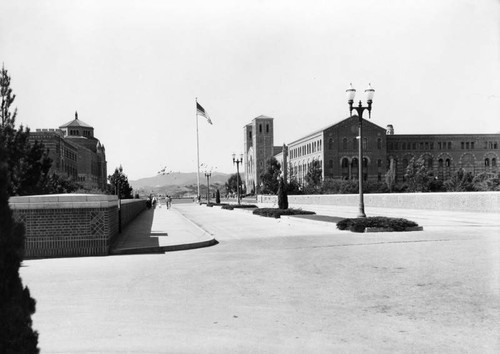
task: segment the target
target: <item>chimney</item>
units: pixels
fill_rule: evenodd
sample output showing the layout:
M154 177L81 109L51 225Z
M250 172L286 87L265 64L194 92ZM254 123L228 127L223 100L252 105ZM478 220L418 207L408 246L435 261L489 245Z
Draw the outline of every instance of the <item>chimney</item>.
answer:
M386 134L387 135L394 135L394 129L392 124L388 124L390 125L387 125Z

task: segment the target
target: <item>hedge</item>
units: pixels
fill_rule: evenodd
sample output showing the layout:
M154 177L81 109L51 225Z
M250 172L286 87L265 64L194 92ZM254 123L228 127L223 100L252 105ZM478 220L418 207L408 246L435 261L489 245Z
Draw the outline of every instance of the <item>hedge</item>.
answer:
M364 232L366 227L375 228L386 228L391 229L395 231L405 231L406 228L419 226L418 224L412 221L406 219L400 218L376 217L368 217L364 218L360 218L344 219L337 223L337 228L340 230L349 230L353 232Z
M268 217L280 218L281 215L311 215L315 214L315 212L298 209L291 209L265 208L261 208L253 211L253 214Z

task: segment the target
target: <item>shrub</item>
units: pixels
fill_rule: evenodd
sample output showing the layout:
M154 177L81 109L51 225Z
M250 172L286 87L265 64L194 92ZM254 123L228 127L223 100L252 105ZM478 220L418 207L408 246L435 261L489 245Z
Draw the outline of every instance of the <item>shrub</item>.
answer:
M230 210L237 209L254 208L259 208L255 205L249 204L240 204L242 205L234 204L220 204L222 205L222 209Z
M269 208L261 208L253 211L253 214L268 217L280 218L281 215L311 215L315 214L315 212L302 210L298 209L289 209Z
M283 180L283 178L280 178L278 189L278 204L280 209L288 209L288 202L286 186Z
M359 218L343 219L337 223L337 228L340 230L349 230L353 232L364 232L366 227L381 228L389 228L395 231L403 231L409 227L415 227L419 225L412 221L406 219L400 218L376 217L367 217L365 218Z

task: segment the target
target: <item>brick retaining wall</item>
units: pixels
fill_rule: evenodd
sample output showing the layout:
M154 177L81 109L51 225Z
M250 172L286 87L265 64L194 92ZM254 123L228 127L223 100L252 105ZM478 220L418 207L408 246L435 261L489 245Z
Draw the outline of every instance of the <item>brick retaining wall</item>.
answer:
M452 211L459 211L491 213L500 213L500 192L471 192L451 193L398 193L376 194L364 194L364 203L366 207L417 209ZM357 206L359 203L359 194L340 194L338 195L289 195L288 200L291 208L304 205L324 205ZM277 196L267 195L259 195L257 200L259 204L272 205L277 207Z
M25 258L85 256L95 256L108 255L111 243L118 233L118 201L116 196L102 195L70 194L62 194L60 195L51 195L16 197L10 198L9 203L16 221L23 222L26 230L25 251ZM145 206L145 201L136 200L122 204L122 212L125 216L122 220L122 225L128 223L144 209L141 205Z

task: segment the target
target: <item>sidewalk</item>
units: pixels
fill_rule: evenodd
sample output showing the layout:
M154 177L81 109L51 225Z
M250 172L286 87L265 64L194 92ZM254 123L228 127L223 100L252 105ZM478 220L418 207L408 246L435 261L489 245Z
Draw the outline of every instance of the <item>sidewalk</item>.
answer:
M111 247L110 255L125 254L160 253L171 251L191 249L210 246L217 243L214 237L201 227L197 225L184 216L173 205L169 210L165 206L144 211L133 221L118 235L116 240Z

